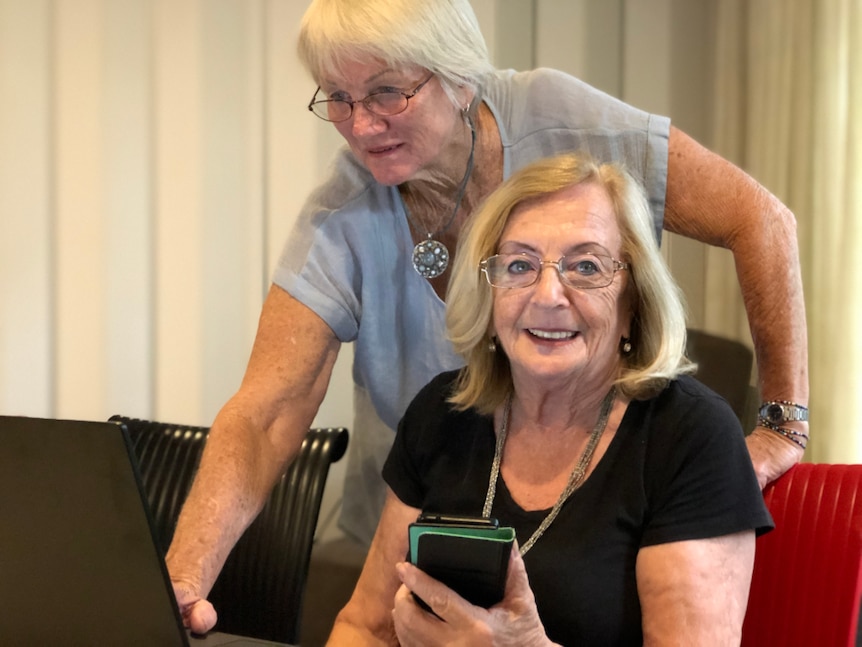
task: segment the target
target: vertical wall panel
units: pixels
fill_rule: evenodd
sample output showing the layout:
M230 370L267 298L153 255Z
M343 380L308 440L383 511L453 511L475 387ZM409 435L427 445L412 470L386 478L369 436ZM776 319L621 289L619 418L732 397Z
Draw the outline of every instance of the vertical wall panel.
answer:
M53 414L52 343L52 258L50 216L52 195L50 165L51 127L51 52L50 3L46 0L0 0L0 413L42 416Z
M56 412L59 417L83 417L94 411L104 410L106 374L104 338L106 302L104 167L101 126L104 115L102 91L103 77L103 8L101 0L79 0L75 2L59 2L55 4L55 88L56 98L54 119L56 138L54 169L56 181L56 274Z
M623 0L605 0L598 2L587 0L536 0L535 66L549 67L565 71L614 96L622 96L622 24Z
M152 413L153 397L153 277L151 169L152 160L151 13L148 0L111 0L105 4L104 93L103 143L104 153L105 229L104 236L106 268L105 352L108 378L106 385L106 415L117 413L146 418Z
M269 284L270 272L267 267L266 239L267 231L266 220L267 152L267 113L266 104L267 90L266 67L266 0L257 0L248 3L243 48L245 52L247 73L243 82L247 105L246 134L241 153L245 158L244 177L245 188L243 204L249 223L244 241L246 259L245 284L243 292L244 304L244 334L247 342L241 350L243 371L256 332L259 312Z
M625 38L623 61L623 84L620 98L647 111L665 115L670 114L672 81L670 77L672 25L672 0L625 0L623 12L623 27Z
M314 90L313 82L301 66L295 52L299 23L308 2L283 2L279 0L266 0L266 94L267 134L266 141L267 179L266 190L267 212L267 270L271 273L275 267L284 242L294 223L305 198L317 182L318 159L331 157L335 148L322 150L318 143L318 132L324 128L333 129L331 125L323 122L304 109Z
M499 41L497 33L497 25L499 24L496 18L499 10L500 0L471 0L471 5L479 23L489 51L493 59L493 53L495 50L495 46ZM526 0L514 0L514 2L523 2ZM529 38L530 34L525 37Z
M203 363L203 248L205 237L202 209L201 75L201 6L199 0L154 0L154 52L153 71L154 93L154 177L155 231L154 238L155 288L155 416L163 420L207 424L203 414L201 374Z
M495 47L491 50L493 63L500 69L529 69L535 67L534 59L535 49L535 1L518 0L514 2L504 2L495 13L494 28L494 39Z
M253 176L253 171L260 170L261 143L253 137L259 133L263 97L252 95L260 75L258 47L250 39L256 24L254 10L258 3L229 0L209 0L202 5L201 103L199 118L201 124L202 218L202 325L202 415L210 421L239 384L247 361L254 328L249 329L245 295L249 285L249 275L259 278L260 267L259 254L249 243L258 243L261 223L261 204L251 204L250 198L259 195L260 176ZM257 311L261 307L257 282L254 287Z
M549 67L567 72L589 82L586 72L587 56L586 42L587 38L586 28L589 6L587 0L537 0L536 33L535 45L536 59L536 66Z

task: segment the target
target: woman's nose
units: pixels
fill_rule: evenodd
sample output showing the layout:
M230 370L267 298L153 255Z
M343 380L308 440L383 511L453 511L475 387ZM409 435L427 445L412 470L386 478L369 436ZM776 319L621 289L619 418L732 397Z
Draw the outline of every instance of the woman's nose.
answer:
M541 300L556 303L565 299L566 291L566 287L559 272L559 268L555 263L545 262L541 266L539 276L534 288L537 298Z
M353 107L352 122L352 130L355 135L361 135L371 131L378 131L383 122L383 118L373 113L361 102L356 102Z

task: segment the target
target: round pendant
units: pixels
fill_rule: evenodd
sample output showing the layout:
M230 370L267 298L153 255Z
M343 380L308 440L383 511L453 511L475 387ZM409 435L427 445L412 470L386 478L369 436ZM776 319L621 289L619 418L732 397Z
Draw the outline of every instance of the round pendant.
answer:
M433 279L443 274L448 266L449 260L449 252L445 245L436 240L430 239L418 243L414 248L412 260L414 267L419 274L427 279Z

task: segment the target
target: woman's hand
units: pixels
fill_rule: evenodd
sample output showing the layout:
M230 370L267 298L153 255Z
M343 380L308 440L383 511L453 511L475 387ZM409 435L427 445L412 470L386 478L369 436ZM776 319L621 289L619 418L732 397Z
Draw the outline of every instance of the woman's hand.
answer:
M781 476L791 468L802 460L804 451L800 446L763 427L757 426L753 432L746 437L746 441L761 489ZM806 423L794 423L798 426Z
M510 557L504 600L489 609L473 606L446 586L430 577L414 566L404 562L397 564L396 569L402 584L397 593L392 614L397 636L402 647L443 645L452 646L510 645L520 647L534 647L551 645L538 614L533 593L530 588L523 560L515 544ZM413 591L432 608L439 618L419 607L410 592Z
M198 594L194 587L182 582L172 581L174 592L184 625L195 634L205 634L213 628L217 621L217 614L212 604Z

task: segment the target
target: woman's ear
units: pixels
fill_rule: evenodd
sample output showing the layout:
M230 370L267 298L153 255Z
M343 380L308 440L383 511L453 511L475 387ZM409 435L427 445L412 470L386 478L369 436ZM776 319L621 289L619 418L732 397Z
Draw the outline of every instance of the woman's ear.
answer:
M629 355L633 351L633 346L630 337L626 336L622 336L620 342L619 347L622 355L625 356Z
M471 114L473 110L473 104L476 94L475 90L465 85L459 85L456 89L455 95L457 98L457 103L461 110L462 114L466 116Z
M489 352L496 352L497 348L497 337L492 325L488 327L487 333L487 337L488 341L487 344L487 348Z

